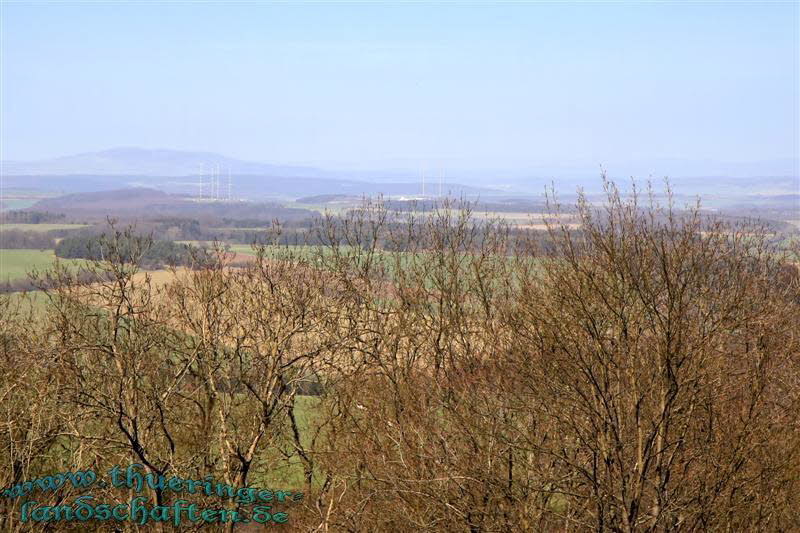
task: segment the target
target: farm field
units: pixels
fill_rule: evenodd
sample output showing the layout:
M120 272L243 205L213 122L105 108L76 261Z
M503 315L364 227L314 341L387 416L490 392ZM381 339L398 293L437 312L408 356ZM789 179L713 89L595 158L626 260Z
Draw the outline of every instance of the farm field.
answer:
M276 245L274 246L270 245L266 247L268 255L277 254L280 256L285 256L285 254L290 253L295 256L309 258L321 247L317 246L294 245L290 246ZM227 247L228 251L235 254L234 260L251 260L256 256L256 252L250 244L234 244L222 243ZM187 244L198 244L190 242L186 241Z
M477 210L472 213L474 220L501 220L519 229L527 229L541 231L548 230L547 221L552 227L557 228L562 224L569 229L577 229L582 226L576 219L575 215L568 213L538 213L516 212L492 212L488 211L482 212Z
M24 209L32 206L39 200L37 199L11 198L3 198L0 202L0 211L7 210Z
M358 203L326 204L311 204L291 202L283 203L283 207L294 208L301 208L315 211L322 215L329 214L338 215L342 215L351 209L358 207Z
M0 198L0 211L9 210L24 209L32 206L42 199L54 197L59 195L59 193L24 189L18 188L6 188L3 192L2 198Z
M7 230L18 230L27 231L44 232L56 230L66 230L83 228L89 226L86 224L52 224L46 223L38 224L16 223L9 224L0 224L0 232Z
M255 252L252 247L248 244L232 244L228 246L230 251L235 253L238 255L250 255L254 256Z
M265 231L270 228L266 225L261 227L208 227L209 231Z
M15 313L19 313L19 316L30 316L29 313L32 313L32 318L37 319L45 314L49 301L46 295L41 291L28 291L26 292L14 292L6 294L0 294L0 301L7 297L10 310Z
M0 283L4 283L25 278L30 271L34 269L41 270L51 267L56 258L53 250L23 249L0 249ZM76 266L82 264L84 260L68 259L61 259L63 263Z

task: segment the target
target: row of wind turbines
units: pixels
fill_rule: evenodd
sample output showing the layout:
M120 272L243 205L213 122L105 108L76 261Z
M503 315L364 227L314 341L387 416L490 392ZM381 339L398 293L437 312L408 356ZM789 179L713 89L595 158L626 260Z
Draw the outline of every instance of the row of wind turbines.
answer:
M205 166L201 165L199 176L199 201L232 201L232 178L230 168L227 169L227 198L223 191L221 196L221 177L220 164L211 165L211 169L208 183L205 182Z
M207 182L206 180L205 165L201 165L199 175L199 190L198 201L232 201L232 177L230 167L227 170L227 195L223 189L221 174L221 169L219 164L210 165L210 171ZM421 180L421 197L426 199L426 179L425 166L420 168ZM440 171L438 183L438 197L442 196L445 177L445 171L443 167Z

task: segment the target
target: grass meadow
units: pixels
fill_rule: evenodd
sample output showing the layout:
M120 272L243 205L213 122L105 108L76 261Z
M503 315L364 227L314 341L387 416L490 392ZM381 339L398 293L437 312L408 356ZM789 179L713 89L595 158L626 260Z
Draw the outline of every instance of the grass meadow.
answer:
M5 224L0 224L0 232L7 230L15 230L41 232L44 232L56 230L67 230L83 228L89 226L86 224L75 224L43 223L39 224L19 223L9 223Z
M56 259L56 257L53 250L26 249L0 249L0 283L24 279L31 270L43 270L51 267ZM68 259L61 259L62 263L78 266L84 262L82 260Z

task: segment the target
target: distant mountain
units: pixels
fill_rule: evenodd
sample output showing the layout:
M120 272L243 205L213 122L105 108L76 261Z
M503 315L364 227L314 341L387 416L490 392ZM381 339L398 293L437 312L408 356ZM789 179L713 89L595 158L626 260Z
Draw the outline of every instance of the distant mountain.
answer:
M262 176L360 180L374 182L411 182L420 180L418 167L419 161L408 160L380 169L355 168L347 170L295 165L283 165L241 160L210 152L120 147L106 150L33 161L1 161L0 166L4 175L63 175L168 176L172 177L195 176L202 172L207 175L218 166L222 174L257 175ZM790 176L796 179L800 162L797 158L790 158L738 163L670 158L661 158L644 161L582 161L556 165L519 163L515 168L493 169L445 160L442 164L448 169L446 183L454 179L465 185L498 187L504 185L514 189L525 188L533 182L538 192L541 183L566 180L585 183L599 183L600 168L606 168L613 177L625 180L632 176L643 179L649 176L678 178L698 176L745 177ZM434 173L431 179L435 182L439 172L434 165L429 171Z
M310 167L278 165L238 160L214 153L128 147L123 147L96 152L92 152L28 162L6 161L1 162L3 175L68 175L72 174L93 175L185 176L198 175L201 171L208 174L218 166L221 173L250 174L296 177L333 177L332 173Z
M212 170L219 168L222 187L217 196L227 197L227 172L232 175L232 196L239 198L294 198L317 195L419 195L421 188L420 172L398 168L383 170L354 169L336 170L245 161L210 152L125 147L29 162L0 161L5 187L72 193L141 186L154 187L172 194L199 195L202 181L206 197ZM697 195L721 205L760 195L797 194L800 189L797 159L789 158L747 163L722 163L711 161L672 159L655 159L643 162L608 161L602 166L621 188L626 189L634 175L641 184L651 175L657 190L661 188L661 177L668 175L676 193L687 197ZM592 195L602 191L601 166L582 161L558 166L537 165L495 170L459 166L452 162L442 184L442 192L466 196L531 195L540 196L551 183L559 194L572 196L579 187ZM435 195L439 193L438 172L430 168L427 192ZM412 161L405 161L407 169Z

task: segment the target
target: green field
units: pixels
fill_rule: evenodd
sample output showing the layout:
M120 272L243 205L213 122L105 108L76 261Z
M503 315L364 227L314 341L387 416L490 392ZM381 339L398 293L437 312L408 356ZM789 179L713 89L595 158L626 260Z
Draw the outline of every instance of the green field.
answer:
M248 244L229 244L228 247L230 251L239 254L251 255L255 255L255 252L252 246Z
M37 319L44 316L45 312L50 301L45 293L40 291L30 291L26 292L16 292L5 294L0 294L0 303L3 298L7 298L12 309L19 313L19 316L29 317L32 310L33 313L32 318Z
M52 192L46 192L29 189L7 188L3 190L3 194L0 200L0 211L16 209L22 209L30 207L37 203L41 199L59 196L64 193Z
M23 249L0 249L0 283L25 278L32 269L42 270L51 267L56 257L53 250ZM79 265L84 262L80 260L66 259L61 262L70 265Z
M0 224L0 231L7 230L17 230L41 232L45 232L55 230L64 230L88 227L86 224L50 224L46 223L38 224L30 224L20 223L18 224Z
M268 255L274 254L280 256L289 253L297 257L308 259L316 257L321 251L328 255L332 253L330 247L319 245L266 245L266 251ZM256 252L250 244L228 244L229 251L239 254L252 255L256 255ZM352 251L352 246L343 245L339 247L340 252L344 254Z
M24 209L33 206L39 200L37 199L11 198L4 198L0 203L0 210L11 210Z

